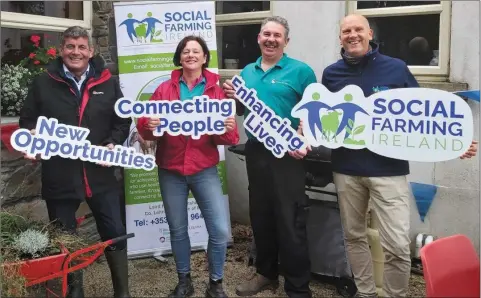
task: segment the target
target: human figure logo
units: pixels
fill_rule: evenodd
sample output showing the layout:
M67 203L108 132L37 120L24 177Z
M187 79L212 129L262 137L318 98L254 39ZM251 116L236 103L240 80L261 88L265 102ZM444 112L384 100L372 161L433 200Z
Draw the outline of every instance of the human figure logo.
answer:
M161 35L162 31L160 27L156 26L157 23L162 25L162 22L156 18L152 17L152 12L148 12L145 18L140 21L134 18L132 13L128 13L126 19L120 23L119 27L124 26L127 34L132 43L158 43L163 42Z

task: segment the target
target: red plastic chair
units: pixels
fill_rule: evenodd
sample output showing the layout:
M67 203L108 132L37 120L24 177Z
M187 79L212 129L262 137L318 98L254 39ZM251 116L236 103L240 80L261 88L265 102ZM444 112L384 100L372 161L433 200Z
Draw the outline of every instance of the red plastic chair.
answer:
M474 248L470 240L465 235L454 235L434 241L421 248L420 255L423 267L424 278L426 283L426 297L480 297L480 261Z

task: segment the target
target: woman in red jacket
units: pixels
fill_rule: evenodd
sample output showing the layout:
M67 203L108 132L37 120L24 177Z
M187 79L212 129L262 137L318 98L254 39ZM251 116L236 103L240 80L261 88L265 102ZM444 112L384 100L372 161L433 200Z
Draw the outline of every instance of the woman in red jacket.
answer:
M194 291L190 275L190 256L191 250L188 232L188 219L187 206L189 190L192 192L202 213L209 236L208 251L210 278L209 286L206 292L207 297L226 297L222 287L223 270L226 254L228 235L228 216L217 170L219 159L218 145L235 145L240 140L234 116L225 120L226 133L222 135L204 135L196 140L183 135L172 136L165 133L160 137L154 137L152 133L160 123L159 119L147 118L138 119L137 130L145 140L157 140L156 162L158 166L160 187L167 219L170 230L172 251L175 259L179 282L170 296L183 297L192 295ZM208 47L202 38L194 36L187 36L178 44L173 60L175 65L183 67L172 72L171 79L161 84L155 91L150 100L189 100L196 96L205 95L210 98L222 100L226 97L221 88L217 84L219 76L207 70L210 57Z

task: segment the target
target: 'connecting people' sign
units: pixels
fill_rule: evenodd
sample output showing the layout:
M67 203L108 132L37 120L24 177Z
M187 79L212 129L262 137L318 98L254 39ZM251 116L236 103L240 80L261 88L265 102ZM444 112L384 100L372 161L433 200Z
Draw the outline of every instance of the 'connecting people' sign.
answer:
M171 101L165 100L141 101L134 101L127 98L122 98L116 101L115 110L118 116L124 118L134 117L135 118L145 117L160 118L160 124L153 133L154 136L161 136L165 133L175 136L180 135L190 136L194 139L198 139L203 135L220 135L226 132L224 121L228 118L235 115L236 111L235 101L232 99L211 99L206 96L196 96L191 100L182 101L178 100Z

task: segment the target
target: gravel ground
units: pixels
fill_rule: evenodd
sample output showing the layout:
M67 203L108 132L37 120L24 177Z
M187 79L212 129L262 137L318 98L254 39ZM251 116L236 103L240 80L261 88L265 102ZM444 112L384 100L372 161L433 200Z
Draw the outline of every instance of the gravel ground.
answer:
M152 258L132 260L129 263L129 280L131 295L135 297L166 297L175 286L177 282L177 277L175 271L175 265L172 257L168 256L165 263ZM248 255L252 237L250 227L233 224L232 231L235 245L228 249L227 261L225 267L224 289L229 297L237 297L235 290L237 285L253 275L254 267L248 266ZM85 297L112 297L112 286L109 269L105 261L101 259L85 269L84 278ZM195 289L194 297L203 297L208 281L208 272L205 252L194 252L191 258L192 276ZM337 292L335 286L316 280L312 280L311 287L314 297L342 297ZM422 276L413 274L411 277L408 297L425 297L425 284ZM287 297L282 287L283 281L281 276L281 285L275 293L269 290L260 293L254 297Z
M173 259L170 255L165 263L151 258L147 259L131 260L129 264L129 280L132 297L166 297L176 284L177 280ZM238 225L233 225L234 244L228 251L227 261L225 267L225 276L224 285L227 295L236 298L235 287L253 274L254 268L247 266L250 243L252 235L249 227ZM112 287L108 268L105 262L91 264L85 272L85 296L107 297L112 296ZM195 290L194 297L204 297L204 293L208 279L208 272L205 252L194 252L191 259L192 273ZM314 297L341 297L334 286L329 284L324 284L318 281L312 281L311 286ZM409 297L424 297L425 285L422 276L411 275ZM275 294L271 290L260 293L255 297L286 297L281 285Z

